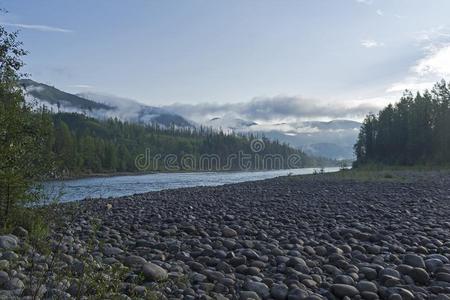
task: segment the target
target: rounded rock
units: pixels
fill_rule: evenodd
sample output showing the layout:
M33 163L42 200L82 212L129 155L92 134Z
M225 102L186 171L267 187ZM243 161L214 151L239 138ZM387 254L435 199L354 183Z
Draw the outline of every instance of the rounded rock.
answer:
M163 281L167 279L168 278L168 274L166 270L159 266L153 263L147 263L142 266L142 271L145 278L152 281Z
M361 280L363 281L358 282L356 286L360 293L365 292L369 292L376 293L378 292L378 288L375 283L365 280Z
M283 300L287 298L288 292L288 288L286 285L282 284L275 284L271 287L270 292L271 296L276 300Z
M424 285L428 283L430 279L430 277L428 273L422 268L413 268L409 274L409 275L416 283Z
M337 296L342 298L346 296L349 297L353 297L359 294L359 293L358 289L353 286L345 284L334 284L331 286L331 290L333 294Z
M425 263L422 257L418 255L414 254L406 254L404 257L403 262L404 264L419 268L425 269L426 267Z

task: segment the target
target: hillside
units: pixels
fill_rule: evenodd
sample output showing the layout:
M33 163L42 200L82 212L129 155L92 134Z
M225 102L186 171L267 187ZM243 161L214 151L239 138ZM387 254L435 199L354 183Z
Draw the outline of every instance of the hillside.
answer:
M217 171L296 168L329 165L336 164L332 160L313 158L301 151L275 141L255 139L251 136L240 136L202 129L191 129L163 128L156 125L142 125L122 122L118 120L99 120L74 113L61 113L51 115L54 125L54 140L49 150L56 156L59 170L68 175L100 173L165 171ZM294 166L288 159L292 156L298 156L299 160ZM279 156L279 161L273 158Z
M23 79L19 81L26 93L28 100L34 100L43 102L56 111L67 108L68 109L77 109L81 111L106 110L112 110L113 107L77 96L60 90L54 87L28 79Z
M53 112L74 112L82 114L98 119L105 120L111 118L117 118L123 121L145 124L153 124L165 127L169 127L173 126L180 127L194 127L193 123L178 114L172 113L161 108L145 105L130 99L107 95L92 93L76 94L78 95L68 93L51 86L33 81L29 79L24 79L19 82L24 89L26 101L34 104L38 106L45 106Z

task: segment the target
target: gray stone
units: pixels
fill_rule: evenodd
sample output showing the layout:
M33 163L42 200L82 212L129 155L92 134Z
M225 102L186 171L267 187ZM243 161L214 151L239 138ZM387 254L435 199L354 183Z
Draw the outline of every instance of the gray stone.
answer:
M430 279L429 274L422 268L413 268L409 274L409 275L416 283L424 285L428 283Z
M389 288L389 292L391 295L394 294L400 295L403 300L411 300L415 299L415 295L410 291L404 288L400 287Z
M286 262L286 266L290 267L294 267L299 266L305 267L307 266L305 261L301 258L297 257L292 257Z
M414 254L406 254L404 257L403 262L404 264L419 268L425 269L426 267L423 258L418 255Z
M124 252L122 249L115 247L105 247L103 250L103 254L107 256L113 256L121 254Z
M124 258L123 262L125 266L136 268L142 268L142 267L147 261L142 257L134 255L132 255Z
M333 294L341 298L346 296L349 297L353 297L359 294L359 290L354 287L349 285L343 284L334 284L331 286L331 290Z
M132 291L133 291L133 294L137 296L145 297L147 292L147 291L146 287L142 286L135 286Z
M2 259L4 259L8 261L14 261L18 259L19 257L15 252L11 251L6 251L2 256L1 255Z
M382 285L386 286L387 287L392 287L397 285L400 283L401 279L390 275L383 275L380 279Z
M10 279L9 281L5 283L5 288L8 290L23 290L25 286L23 282L18 278L15 277L15 278Z
M7 270L9 267L9 262L6 260L0 260L0 270Z
M212 281L219 281L223 279L224 278L224 274L218 271L208 270L207 270L203 273Z
M260 282L248 281L244 284L244 289L250 291L256 292L257 294L263 298L266 298L270 296L270 291L267 285L263 283Z
M358 290L362 293L363 292L371 292L376 293L378 292L378 288L375 283L365 280L361 280L363 281L358 282L356 286Z
M377 278L377 271L375 269L368 267L363 267L359 270L363 275L364 273L365 278L369 280L373 280Z
M222 235L227 238L231 238L237 236L237 232L233 229L228 227L225 227L222 231Z
M446 264L450 262L448 258L445 256L441 254L431 254L427 256L427 259L438 259L442 261L442 262Z
M244 300L259 300L261 299L257 293L253 291L241 291L239 294L239 299Z
M436 274L436 280L450 283L450 275L449 273L445 273L441 272Z
M167 279L168 278L168 274L166 270L159 266L153 263L149 262L149 263L144 264L142 268L142 271L146 279L153 281L163 281Z
M369 292L365 291L366 292L361 292L361 297L366 300L375 300L379 299L379 298L378 294L373 292Z
M309 296L307 291L303 290L299 288L294 288L290 290L288 294L288 300L294 300L305 299Z
M275 284L271 287L270 292L271 296L276 300L283 300L287 298L288 292L288 288L286 285L282 284Z
M13 235L2 235L4 236L0 236L0 249L8 250L12 250L17 248L18 246L18 238Z
M444 265L444 262L442 260L435 258L432 258L425 260L426 269L430 272L434 273L435 272Z
M394 293L395 294L391 294L388 299L389 300L403 300L402 296L400 294Z
M382 277L384 275L389 275L398 278L400 278L400 272L394 269L390 268L385 268L379 272L379 277Z
M335 277L334 282L334 283L339 284L354 285L355 283L352 277L351 277L347 275L339 275Z
M5 271L0 271L0 287L1 287L9 281L9 277L8 273L4 272Z

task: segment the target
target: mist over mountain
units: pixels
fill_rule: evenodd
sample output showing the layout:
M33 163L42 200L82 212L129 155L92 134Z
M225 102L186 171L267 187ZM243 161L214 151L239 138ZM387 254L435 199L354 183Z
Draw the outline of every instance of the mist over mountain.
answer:
M30 79L23 79L19 82L24 89L26 100L30 102L32 101L36 101L40 104L45 104L48 108L56 111L63 108L66 111L77 111L81 112L97 110L98 111L106 111L113 110L114 106L107 105L96 101L92 101L82 97L62 91L54 87L41 83L36 82Z
M336 159L354 159L353 146L358 135L361 123L355 121L347 120L317 121L300 121L276 123L260 123L229 116L217 117L205 122L206 125L228 132L232 132L243 133L250 132L288 143L292 146L301 149L307 153L313 155Z
M115 118L125 121L148 124L157 124L161 126L168 127L174 125L178 127L193 127L194 124L178 114L172 113L162 108L145 105L134 100L116 96L89 92L90 93L81 93L76 95L65 92L51 86L28 79L21 81L21 85L24 87L25 97L28 102L33 102L39 105L44 105L49 109L55 112L76 112L84 114L88 116L100 119Z
M87 93L81 93L76 95L95 102L113 106L114 108L110 117L118 117L119 119L128 121L149 124L155 123L167 127L173 124L179 127L192 127L196 125L179 115L171 112L159 107L150 106L142 104L132 99L125 98L112 95L89 92Z
M47 106L51 110L55 112L77 112L99 119L116 118L125 121L148 124L157 124L164 127L176 126L186 128L204 126L230 133L250 133L287 143L312 155L336 159L353 159L353 146L356 140L361 123L349 120L315 121L292 121L281 122L273 121L270 115L274 105L266 106L267 113L261 121L243 118L235 112L230 112L216 108L208 111L207 107L194 106L190 108L198 107L200 111L193 113L192 109L188 116L181 114L176 105L160 107L146 105L134 100L113 95L90 92L75 94L68 93L51 86L28 79L20 81L25 91L27 101ZM254 102L246 107L246 115L256 117L262 114L263 104ZM293 112L288 109L278 109L275 116L279 118L284 112L291 117ZM197 117L203 113L203 117L214 112L218 115L208 119ZM313 115L319 113L319 108L315 108ZM260 112L251 113L251 107ZM267 101L263 102L268 105Z

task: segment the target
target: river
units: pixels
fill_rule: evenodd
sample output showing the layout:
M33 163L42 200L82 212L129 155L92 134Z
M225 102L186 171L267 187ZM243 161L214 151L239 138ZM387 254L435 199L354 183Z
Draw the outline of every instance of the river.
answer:
M60 202L80 200L87 198L100 198L117 197L167 189L201 186L214 186L226 184L267 179L281 176L285 176L289 174L296 175L301 175L312 174L318 168L302 168L300 169L278 170L247 172L204 172L182 173L160 173L141 175L136 175L88 178L63 181L57 181L47 182L44 186L46 192L49 198L54 198L57 194ZM340 169L337 167L324 168L324 172L335 172Z

